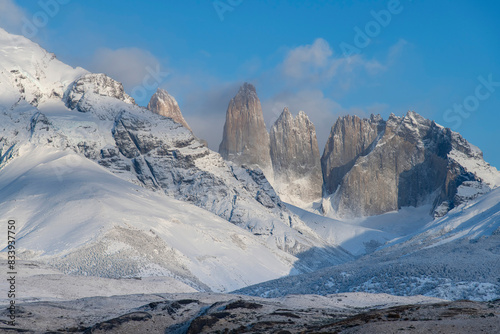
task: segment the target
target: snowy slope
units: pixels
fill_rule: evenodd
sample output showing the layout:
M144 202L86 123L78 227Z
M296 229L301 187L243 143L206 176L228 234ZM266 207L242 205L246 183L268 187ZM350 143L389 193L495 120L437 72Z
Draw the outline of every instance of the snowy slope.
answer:
M54 54L49 53L38 45L22 36L13 35L0 28L0 88L3 92L0 95L0 106L9 107L15 104L21 96L27 101L35 105L50 99L61 99L67 87L76 79L88 71L81 68L73 68L57 60Z
M363 257L353 262L319 270L313 273L279 279L239 290L239 293L269 297L281 296L289 294L324 294L360 291L375 293L388 293L398 295L415 295L419 294L448 299L490 300L500 298L500 230L500 188L457 207L441 218L433 221L407 236L396 239L372 254Z
M120 179L100 166L69 151L23 146L20 151L20 156L3 168L0 174L0 217L12 217L16 220L18 257L48 262L66 273L107 277L159 276L171 276L200 290L225 291L285 275L290 272L296 259L248 232L202 209L150 191ZM3 239L0 244L2 250L7 244Z
M315 232L325 238L327 242L338 245L357 257L374 251L387 243L392 241L419 231L428 223L432 221L432 217L428 214L430 210L430 206L422 206L417 208L409 207L405 207L398 211L386 213L381 215L347 220L335 219L327 217L314 213L314 210L307 211L289 204L286 206L311 228Z

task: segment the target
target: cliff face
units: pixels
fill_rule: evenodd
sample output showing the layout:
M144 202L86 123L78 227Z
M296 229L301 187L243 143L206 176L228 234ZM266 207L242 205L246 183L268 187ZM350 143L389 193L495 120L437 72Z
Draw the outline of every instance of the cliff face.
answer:
M253 85L245 83L240 89L236 96L230 101L226 115L226 121L224 126L223 139L219 147L219 152L225 160L229 160L241 165L258 165L265 172L269 179L272 179L272 171L271 164L269 135L265 125L260 101Z
M385 123L378 117L362 120L356 117L345 117L339 120L333 128L322 158L324 183L326 195L331 195L331 206L341 216L370 216L396 210L406 206L418 206L431 203L434 208L449 209L458 204L460 197L456 194L473 192L478 188L484 188L477 185L499 173L482 160L482 153L458 134L412 112L403 117L392 116ZM472 165L479 166L474 169L466 167Z
M380 116L373 116L369 119L361 119L357 116L351 116L347 115L338 119L332 128L331 133L326 143L324 153L321 159L325 192L328 194L334 193L337 188L346 174L354 165L358 158L367 154L379 135L383 131L385 123Z
M276 188L282 199L293 204L307 203L319 199L321 196L322 180L319 150L314 126L305 113L301 111L295 119L293 117L286 107L272 127L270 133L270 150Z
M152 97L147 107L147 109L156 113L163 116L171 118L176 122L182 124L186 128L191 131L191 129L185 120L182 114L177 102L174 97L170 95L167 91L159 88L155 94Z

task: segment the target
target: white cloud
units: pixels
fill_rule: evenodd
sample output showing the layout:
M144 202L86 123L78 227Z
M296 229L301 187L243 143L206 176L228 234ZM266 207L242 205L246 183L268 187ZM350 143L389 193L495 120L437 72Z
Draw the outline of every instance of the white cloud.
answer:
M157 86L163 83L152 77L151 72L154 72L161 67L160 61L152 54L148 51L137 48L122 48L114 50L106 48L101 48L96 51L89 67L92 72L101 72L122 83L129 93L134 87L141 86Z
M27 16L24 10L20 7L12 0L0 0L0 26L9 32L14 33L20 33L25 20Z
M293 78L300 79L305 76L309 76L313 74L318 74L318 72L333 66L331 57L333 52L328 43L324 39L318 38L310 45L299 46L289 51L283 63L283 73L287 76Z
M325 84L333 80L338 81L344 81L349 79L353 76L355 71L361 69L372 75L386 69L387 68L375 59L368 60L360 55L354 55L349 57L337 56L334 53L328 42L322 38L318 38L312 44L300 46L293 49L288 52L281 66L282 75L293 82L303 84Z
M395 61L398 57L400 57L405 48L411 45L409 42L404 39L399 39L397 43L395 44L389 49L387 63L390 64Z

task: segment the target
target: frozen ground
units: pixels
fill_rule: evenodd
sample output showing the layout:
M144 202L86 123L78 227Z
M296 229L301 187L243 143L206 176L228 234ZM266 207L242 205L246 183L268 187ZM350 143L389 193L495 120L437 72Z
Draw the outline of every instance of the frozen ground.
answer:
M49 333L144 333L194 334L203 333L390 333L451 333L455 334L484 332L497 333L500 328L500 306L498 302L482 303L462 301L450 302L422 296L398 297L383 294L349 293L323 296L309 295L292 295L280 298L268 299L238 295L206 293L156 293L84 298L66 301L42 301L17 304L16 328L6 325L0 325L0 332ZM7 313L4 308L0 313L0 323L6 323Z

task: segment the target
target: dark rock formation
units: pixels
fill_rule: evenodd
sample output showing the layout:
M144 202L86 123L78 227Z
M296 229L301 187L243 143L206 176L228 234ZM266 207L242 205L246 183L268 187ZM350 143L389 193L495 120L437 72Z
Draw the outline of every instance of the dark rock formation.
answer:
M223 139L219 147L219 152L224 159L232 161L240 165L258 165L266 174L271 180L271 162L269 144L269 136L264 121L261 105L254 86L246 82L240 89L236 96L230 101L226 115L226 121L224 126Z
M306 202L311 202L321 197L322 178L321 174L320 157L316 135L315 128L313 124L304 112L300 111L298 115L295 119L286 107L271 129L270 136L270 149L275 181L275 187L283 200L295 203Z
M481 175L464 167L464 161L472 161L483 169L487 169L481 152L456 133L420 116L414 112L408 112L405 117L397 117L392 114L386 123L379 117L372 116L369 120L349 116L339 119L333 128L322 158L324 185L326 195L333 194L332 207L342 216L369 216L397 210L403 207L430 204L435 208L445 202L448 210L454 207L458 186L476 185L465 181L481 181Z

